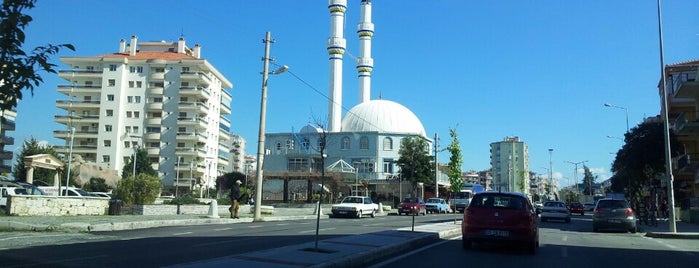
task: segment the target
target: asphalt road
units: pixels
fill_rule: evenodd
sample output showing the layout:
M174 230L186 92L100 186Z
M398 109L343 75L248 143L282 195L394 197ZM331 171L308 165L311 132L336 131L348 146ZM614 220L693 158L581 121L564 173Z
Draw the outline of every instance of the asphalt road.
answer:
M0 267L44 267L51 266L74 267L145 267L166 266L285 246L315 241L316 237L316 220L297 220L278 222L264 222L168 227L109 232L83 233L3 233L4 237L0 237ZM349 218L339 218L321 219L318 228L319 240L340 236L375 232L385 230L408 227L412 226L413 216L389 216L357 219ZM427 224L454 220L454 214L432 215L414 217L416 225Z
M695 267L699 261L699 244L696 240L648 238L639 233L604 232L596 233L592 232L590 215L574 216L571 223L557 222L545 222L540 225L540 247L535 255L529 255L523 250L505 245L476 245L473 249L463 250L460 236L450 240L444 240L431 246L418 249L375 265L374 267L429 267L437 264L441 267Z

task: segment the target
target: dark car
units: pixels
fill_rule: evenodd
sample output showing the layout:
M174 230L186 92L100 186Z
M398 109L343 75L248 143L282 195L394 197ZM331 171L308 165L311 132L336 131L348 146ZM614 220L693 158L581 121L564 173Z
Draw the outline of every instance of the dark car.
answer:
M497 243L521 245L525 248L527 252L534 254L539 245L538 221L536 212L526 195L520 193L510 192L482 192L475 195L464 212L462 224L462 241L464 249L469 249L474 242L493 242Z
M426 205L423 199L418 197L419 198L413 197L408 197L403 200L398 211L399 215L405 214L406 215L412 214L413 215L426 215L427 211L426 209Z
M571 214L575 214L584 215L584 206L580 203L575 202L570 204L569 210Z
M636 215L633 209L629 205L627 201L623 199L617 199L605 198L597 201L592 220L592 227L594 232L598 232L599 230L606 229L628 231L632 233L637 232Z

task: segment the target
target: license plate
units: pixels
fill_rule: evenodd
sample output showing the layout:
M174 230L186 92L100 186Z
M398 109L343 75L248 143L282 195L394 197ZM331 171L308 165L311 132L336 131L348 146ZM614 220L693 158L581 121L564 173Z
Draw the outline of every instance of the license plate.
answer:
M619 220L613 219L608 220L609 223L621 223L621 221Z
M339 214L347 214L347 212L345 211L338 211Z
M497 230L485 230L485 233L483 233L487 236L508 237L509 235L509 231Z

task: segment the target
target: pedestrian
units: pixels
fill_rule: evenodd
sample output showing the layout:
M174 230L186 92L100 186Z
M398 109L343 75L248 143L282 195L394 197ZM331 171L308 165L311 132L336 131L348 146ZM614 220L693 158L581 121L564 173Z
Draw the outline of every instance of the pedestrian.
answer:
M238 211L239 213L240 185L242 184L240 180L236 180L236 181L232 188L230 193L231 205L230 210L231 214L231 218L237 219L239 218Z
M669 214L667 200L663 200L660 207L661 213L662 213L662 217L667 220L669 218Z

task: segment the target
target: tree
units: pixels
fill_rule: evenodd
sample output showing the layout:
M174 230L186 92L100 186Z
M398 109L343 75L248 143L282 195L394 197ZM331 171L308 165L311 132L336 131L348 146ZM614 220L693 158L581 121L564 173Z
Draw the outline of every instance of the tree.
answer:
M148 204L152 204L160 194L162 183L158 177L156 176L145 173L140 173L135 178L131 176L122 179L118 182L117 187L114 192L115 197L122 200L127 204L135 204L139 205Z
M596 182L597 176L594 176L590 170L586 165L583 165L584 169L583 188L584 186L583 193L585 195L593 195L594 192L592 188L593 186Z
M55 64L49 63L49 56L58 53L61 48L74 50L73 45L69 44L39 46L33 49L30 55L21 48L25 40L24 28L32 21L32 17L22 13L34 7L36 0L5 0L0 7L0 50L0 101L0 110L11 110L15 108L18 101L23 98L22 89L28 89L33 96L34 87L38 86L44 80L37 72L42 71L52 73L56 73Z
M158 173L152 167L152 163L149 157L146 149L139 146L136 150L136 163L135 172L137 176L142 173L157 177ZM134 169L134 155L132 155L128 162L123 166L121 175L122 179L133 175Z
M615 192L624 192L629 198L637 198L641 193L644 186L652 185L657 177L665 174L665 159L664 128L662 122L649 122L642 123L635 127L625 134L625 143L622 148L618 151L611 169L615 174L611 179L612 183L611 189ZM671 152L674 157L680 155L680 145L674 133L670 132L670 136Z
M450 129L450 135L452 139L451 144L447 148L451 155L450 160L448 164L448 171L447 175L449 179L450 183L450 192L460 192L463 183L462 170L463 161L462 160L462 155L458 137L458 134L455 129Z
M26 173L27 171L24 162L24 157L40 154L49 154L59 159L57 151L50 145L42 145L33 137L29 140L24 142L22 149L16 160L16 162L13 168L13 175L16 180L22 182L27 182ZM55 174L59 171L42 168L36 168L33 175L34 184L39 185L53 185L53 179Z
M111 187L107 185L105 179L100 178L96 178L92 177L94 178L90 178L89 182L85 183L82 187L83 190L90 192L108 192L111 188Z
M419 136L412 136L410 137L406 137L401 140L401 146L399 150L399 158L397 162L400 167L401 167L400 174L402 178L410 182L415 191L418 183L430 183L434 177L434 167L432 163L432 158L430 155L427 140Z

